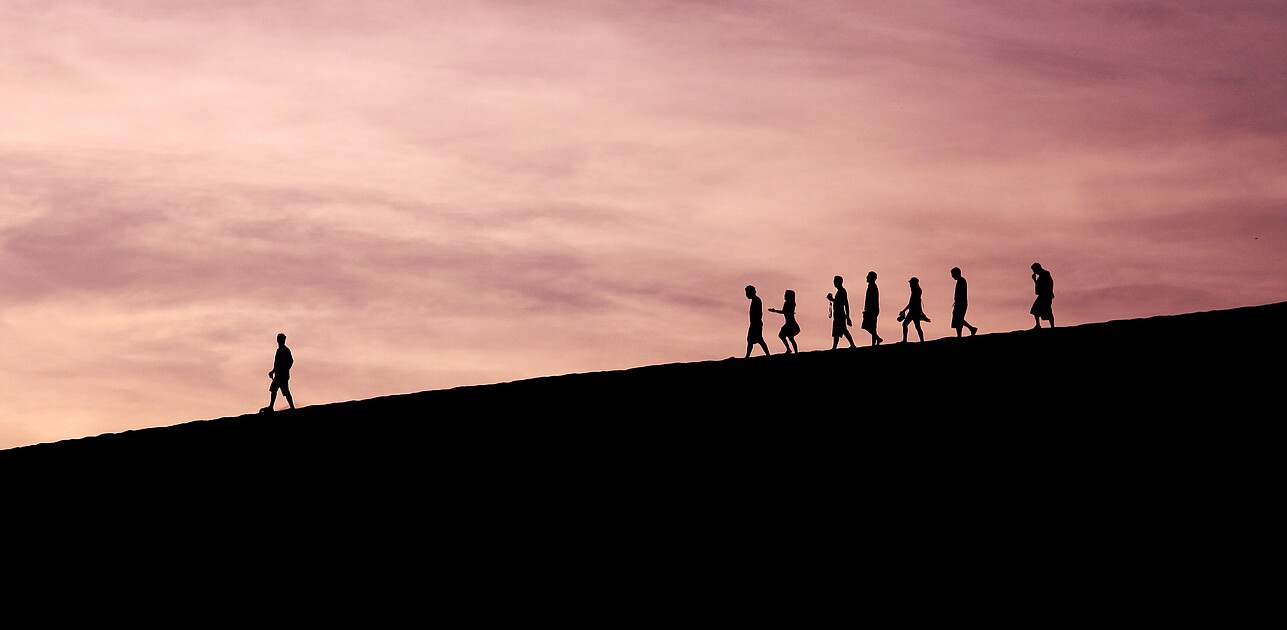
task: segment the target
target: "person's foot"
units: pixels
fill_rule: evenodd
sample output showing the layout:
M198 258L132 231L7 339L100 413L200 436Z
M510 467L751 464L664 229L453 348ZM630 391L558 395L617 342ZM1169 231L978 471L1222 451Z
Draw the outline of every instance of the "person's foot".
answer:
M1031 329L1029 330L1038 330L1041 328L1038 324Z
M258 413L263 413L272 412L273 410L271 406L266 406L268 407L261 408Z
M974 336L978 330L977 327L971 327L970 330L970 336Z

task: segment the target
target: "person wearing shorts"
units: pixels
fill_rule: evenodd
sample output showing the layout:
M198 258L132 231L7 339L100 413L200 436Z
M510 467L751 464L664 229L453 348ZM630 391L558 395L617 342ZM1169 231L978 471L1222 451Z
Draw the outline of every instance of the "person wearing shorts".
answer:
M269 389L270 393L270 404L261 411L272 411L279 391L287 401L291 410L295 409L292 395L289 388L290 370L293 365L293 356L289 348L285 345L286 337L285 333L278 333L277 338L278 348L275 355L273 369L268 372L268 376L272 379Z

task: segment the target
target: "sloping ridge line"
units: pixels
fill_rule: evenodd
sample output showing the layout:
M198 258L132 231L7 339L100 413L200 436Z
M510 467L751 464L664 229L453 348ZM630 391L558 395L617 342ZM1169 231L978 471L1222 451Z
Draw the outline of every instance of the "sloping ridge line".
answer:
M1286 345L1287 301L1258 306L934 340L847 349L656 365L613 371L559 375L308 406L292 411L234 416L0 450L0 466L109 465L194 470L212 466L247 470L319 467L352 469L499 466L511 467L624 462L741 458L753 453L795 463L862 454L872 462L912 448L957 459L959 451L1024 443L1034 453L1152 443L1151 449L1180 438L1218 441L1237 437L1226 429L1241 426L1250 435L1265 418L1266 397L1279 386L1273 377Z

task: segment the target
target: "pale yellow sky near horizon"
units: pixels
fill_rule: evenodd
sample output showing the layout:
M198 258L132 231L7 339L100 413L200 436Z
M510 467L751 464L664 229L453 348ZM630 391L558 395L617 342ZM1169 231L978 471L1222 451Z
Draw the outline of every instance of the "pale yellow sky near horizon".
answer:
M0 448L255 412L265 404L276 333L285 332L297 360L291 385L300 406L550 375L743 356L748 283L774 308L787 288L798 293L801 351L831 347L825 295L841 274L858 311L868 270L879 273L882 337L901 339L895 315L908 297L908 277L920 277L928 312L927 339L948 336L955 265L971 283L968 318L983 334L1032 327L1029 264L1039 261L1053 272L1059 326L1287 301L1287 5L1271 2L655 2L238 2L228 3L4 1L0 10L0 337ZM1233 343L1255 331L1196 331L1184 344ZM781 316L765 313L767 342L776 354Z

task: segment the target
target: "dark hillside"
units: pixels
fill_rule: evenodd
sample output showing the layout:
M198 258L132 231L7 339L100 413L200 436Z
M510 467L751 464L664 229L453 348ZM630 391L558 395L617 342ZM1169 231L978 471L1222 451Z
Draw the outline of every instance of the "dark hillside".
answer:
M362 476L442 470L451 474L540 476L562 470L621 474L688 474L700 469L750 471L871 468L905 475L939 474L942 468L986 469L1002 454L1010 470L1023 458L1042 468L1070 457L1082 464L1099 459L1145 465L1201 443L1205 458L1224 458L1275 419L1282 374L1277 365L1287 344L1287 302L1226 310L870 347L641 367L627 370L565 375L310 406L298 410L205 420L0 451L0 468L11 471L90 469L108 474L119 467L160 469L198 476L234 465L238 475L283 470ZM1245 342L1213 338L1211 332L1246 330Z
M1084 620L1177 618L1228 623L1266 588L1252 575L1279 523L1272 505L1280 487L1281 359L1287 346L1287 302L1236 309L845 350L653 366L415 393L179 424L0 451L11 542L24 551L103 549L131 567L141 558L168 562L166 575L193 576L223 565L239 581L251 570L287 579L290 587L341 588L394 614L438 614L421 600L446 601L456 614L543 617L673 619L694 607L727 619L834 622L835 616L896 620ZM1213 338L1213 331L1245 331L1246 342ZM874 609L848 611L855 594Z

